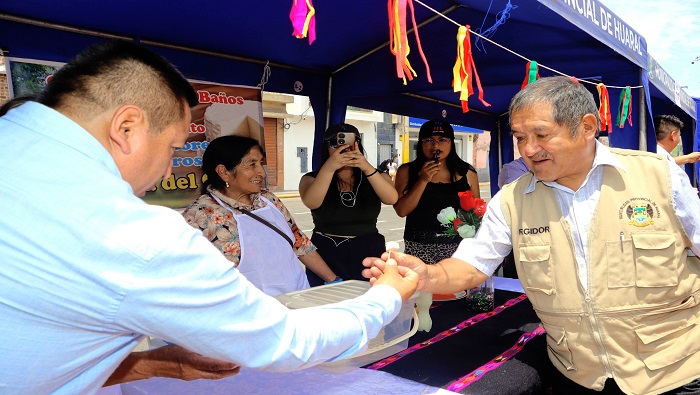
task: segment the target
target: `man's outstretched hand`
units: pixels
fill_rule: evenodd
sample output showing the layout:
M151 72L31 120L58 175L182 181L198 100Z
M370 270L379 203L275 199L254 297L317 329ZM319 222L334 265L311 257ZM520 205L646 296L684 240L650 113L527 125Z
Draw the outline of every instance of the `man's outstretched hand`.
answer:
M372 272L372 276L364 275L370 278L370 282L374 285L381 284L388 285L398 290L401 296L403 301L408 300L416 291L418 284L418 275L412 270L405 266L399 266L393 257L385 261L381 260L381 269L378 268ZM366 258L363 263L369 259L379 259L377 258ZM363 274L367 271L373 269L364 269Z

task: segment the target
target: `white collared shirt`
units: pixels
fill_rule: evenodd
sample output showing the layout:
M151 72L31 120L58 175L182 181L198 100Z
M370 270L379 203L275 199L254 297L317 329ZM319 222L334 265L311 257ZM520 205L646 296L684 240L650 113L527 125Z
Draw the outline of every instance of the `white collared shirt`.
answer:
M624 166L620 163L606 146L596 140L596 151L593 166L579 189L574 191L555 182L542 182L552 188L562 213L571 230L575 246L575 255L578 266L579 279L583 287L587 290L587 230L599 200L604 166L614 166L624 170ZM470 264L484 273L492 275L512 249L511 233L501 209L500 191L491 200L477 235L471 239L464 239L453 256ZM687 176L678 166L671 166L671 181L675 211L692 243L691 249L696 255L700 254L700 201ZM524 193L531 193L539 180L535 176Z
M661 145L657 144L657 154L663 155L665 156L671 161L675 164L675 160L671 154L664 148Z

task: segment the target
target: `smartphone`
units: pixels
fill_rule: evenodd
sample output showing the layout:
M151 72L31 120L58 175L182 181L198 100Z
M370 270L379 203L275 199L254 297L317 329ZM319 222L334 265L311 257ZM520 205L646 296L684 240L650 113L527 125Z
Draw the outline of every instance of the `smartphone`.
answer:
M337 143L338 146L347 144L351 146L354 146L355 141L355 137L356 137L354 133L347 133L341 132L336 135L336 139Z
M356 134L352 133L339 132L331 142L331 146L334 148L347 144L349 147L342 151L345 152L354 150L354 144L356 140Z

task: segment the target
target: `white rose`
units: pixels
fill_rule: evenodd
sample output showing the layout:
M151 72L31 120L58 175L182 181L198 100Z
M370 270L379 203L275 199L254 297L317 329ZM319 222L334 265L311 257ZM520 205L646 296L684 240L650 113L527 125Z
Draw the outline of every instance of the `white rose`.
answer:
M443 209L442 209L438 215L437 216L437 220L442 224L447 225L451 224L453 220L457 217L455 210L451 207L447 207Z
M476 229L473 225L463 224L458 227L458 231L459 235L463 238L473 238L476 232Z

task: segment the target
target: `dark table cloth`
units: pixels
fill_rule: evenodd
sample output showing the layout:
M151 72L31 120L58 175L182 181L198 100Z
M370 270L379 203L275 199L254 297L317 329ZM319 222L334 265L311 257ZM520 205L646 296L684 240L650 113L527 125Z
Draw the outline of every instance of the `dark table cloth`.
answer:
M505 395L512 394L546 394L549 388L554 367L548 359L546 349L545 334L531 304L523 294L515 292L495 290L495 313L484 314L477 312L470 312L464 299L434 303L430 311L433 324L430 332L420 331L410 338L408 350L364 367L380 370L415 381L465 394Z

